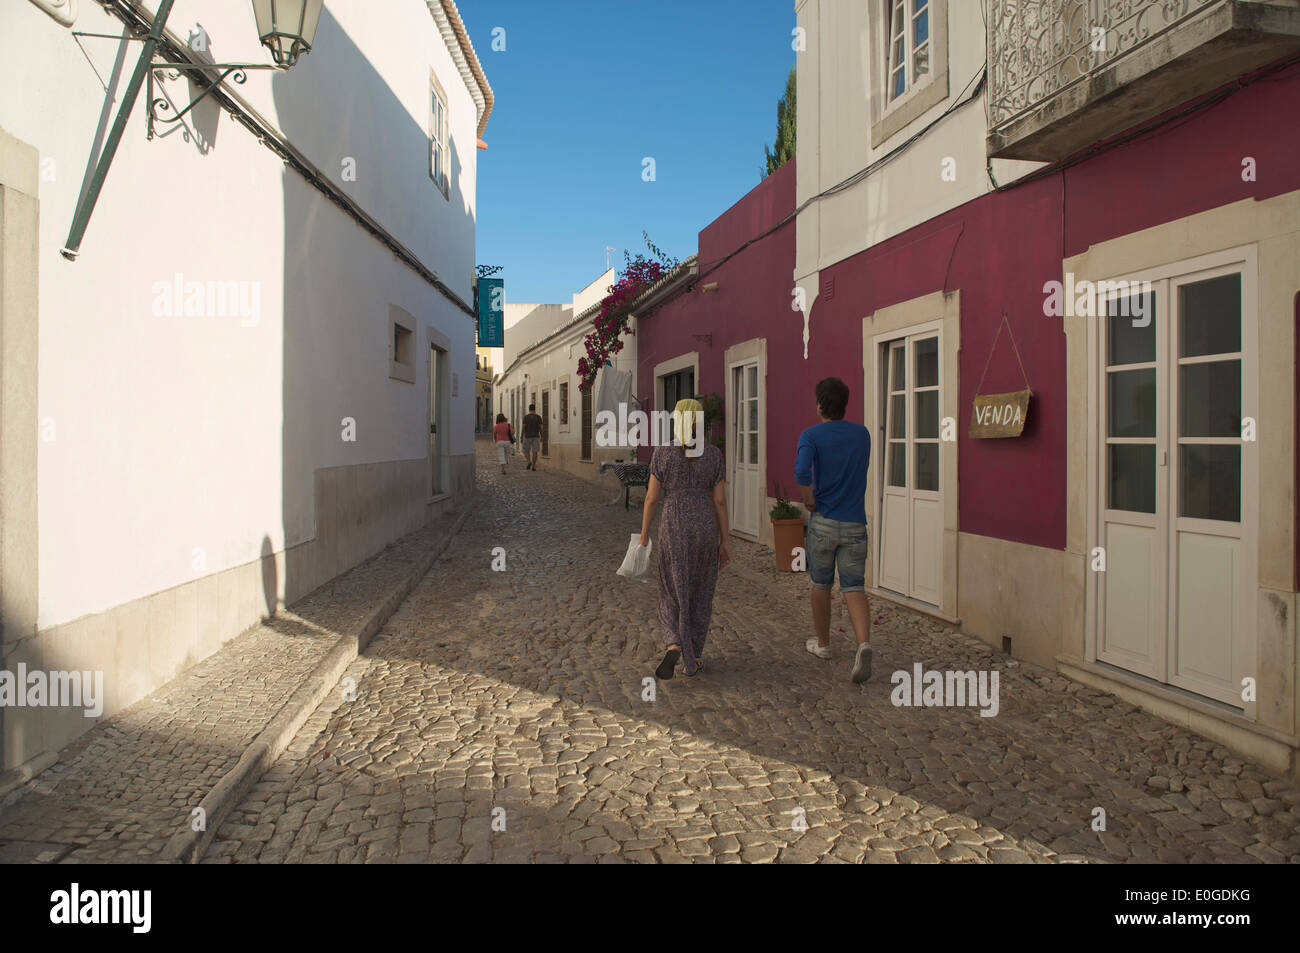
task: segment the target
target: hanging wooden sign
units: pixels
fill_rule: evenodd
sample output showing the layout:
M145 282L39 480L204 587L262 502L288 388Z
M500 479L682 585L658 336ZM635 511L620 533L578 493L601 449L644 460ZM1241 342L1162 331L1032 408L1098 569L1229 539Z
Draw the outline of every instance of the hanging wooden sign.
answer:
M1005 312L992 344L984 371L976 388L976 395L973 399L969 438L976 439L1019 437L1022 433L1027 419L1028 405L1032 392ZM979 390L987 373L992 356L1004 325L1005 325L1026 386L1020 391L994 394L980 394Z
M1025 389L1020 391L998 394L978 395L973 398L972 415L969 436L973 438L1003 438L1020 436L1024 428L1031 390Z

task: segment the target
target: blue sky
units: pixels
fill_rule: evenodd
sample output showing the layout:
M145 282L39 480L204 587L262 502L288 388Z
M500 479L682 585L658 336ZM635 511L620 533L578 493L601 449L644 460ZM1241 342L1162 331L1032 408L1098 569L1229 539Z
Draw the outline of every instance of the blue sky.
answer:
M758 183L764 145L774 142L777 103L795 59L790 31L796 26L792 0L557 0L463 0L458 5L496 98L484 138L490 148L478 153L477 263L503 265L507 301L562 303L604 271L606 245L618 248L609 261L622 263L622 250L641 251L643 228L660 248L680 259L695 253L696 233ZM656 181L642 181L643 157L654 157ZM505 51L491 48L495 27L504 27Z

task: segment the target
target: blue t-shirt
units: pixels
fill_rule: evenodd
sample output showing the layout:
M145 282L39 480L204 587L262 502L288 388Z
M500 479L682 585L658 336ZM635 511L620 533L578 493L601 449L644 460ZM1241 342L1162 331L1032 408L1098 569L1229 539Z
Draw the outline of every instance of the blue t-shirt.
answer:
M800 436L795 463L795 479L799 486L812 486L818 512L827 519L856 523L866 523L865 502L866 485L870 456L870 434L866 427L849 421L837 420L824 422L805 429Z

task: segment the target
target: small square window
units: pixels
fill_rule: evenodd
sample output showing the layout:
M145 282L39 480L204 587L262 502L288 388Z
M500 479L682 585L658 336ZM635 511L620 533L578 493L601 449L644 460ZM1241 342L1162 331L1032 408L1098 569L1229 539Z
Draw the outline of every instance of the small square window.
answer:
M389 378L414 384L416 380L414 318L402 309L390 305L389 336Z

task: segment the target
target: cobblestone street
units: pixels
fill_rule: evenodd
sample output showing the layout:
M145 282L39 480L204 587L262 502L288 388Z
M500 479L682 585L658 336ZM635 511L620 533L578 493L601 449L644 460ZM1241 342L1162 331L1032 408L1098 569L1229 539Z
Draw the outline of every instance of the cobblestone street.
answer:
M1300 862L1300 789L1210 743L1104 694L1008 658L927 618L873 599L874 674L865 686L850 683L851 628L838 598L831 625L836 659L822 662L802 649L811 629L807 578L776 573L770 551L738 540L719 583L704 675L658 683L653 701L642 694L662 651L656 624L656 583L623 580L614 573L640 514L609 503L615 490L552 471L526 472L517 456L504 477L479 444L479 502L459 535L246 800L220 828L204 862L817 861L872 862ZM920 662L926 670L998 670L1001 706L993 718L972 707L894 707L889 674ZM507 571L492 572L493 547L505 548ZM1105 831L1093 830L1096 808L1105 810ZM355 680L355 699L343 700L348 678Z

